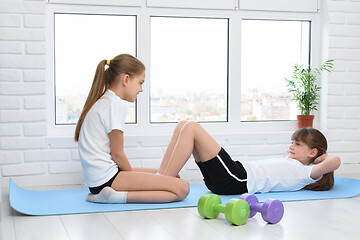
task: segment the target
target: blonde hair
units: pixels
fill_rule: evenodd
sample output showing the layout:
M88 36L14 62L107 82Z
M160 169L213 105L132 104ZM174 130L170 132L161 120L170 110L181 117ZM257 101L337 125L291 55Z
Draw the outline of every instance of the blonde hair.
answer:
M143 63L138 59L131 55L127 54L120 54L109 61L107 60L103 60L98 64L93 81L92 85L79 118L76 126L74 138L76 143L79 139L80 130L83 122L87 114L91 108L95 103L110 87L114 83L116 78L121 74L127 74L131 77L140 74L145 71L145 67ZM105 71L105 66L108 62L109 67Z
M326 138L320 131L314 128L301 128L294 132L291 139L298 141L302 141L312 149L314 148L318 150L317 155L310 161L312 162L318 157L326 153L328 146ZM333 171L323 175L321 179L315 182L304 187L303 189L311 190L316 191L324 191L328 190L332 188L334 184L334 173Z

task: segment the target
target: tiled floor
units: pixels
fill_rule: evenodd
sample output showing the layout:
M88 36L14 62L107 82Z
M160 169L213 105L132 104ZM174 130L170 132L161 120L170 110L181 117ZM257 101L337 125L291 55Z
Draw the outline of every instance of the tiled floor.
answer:
M320 239L357 239L360 235L360 196L348 199L327 200L292 202L284 202L285 214L281 222L273 225L267 224L262 220L261 216L257 215L242 226L234 226L227 223L224 216L220 215L217 219L207 220L199 216L196 208L188 208L106 213L68 215L56 216L26 216L18 213L11 209L8 198L8 188L2 188L2 218L0 232L0 240L23 240L28 239L43 240L78 240L82 239L86 240L139 239L157 240L186 239L206 240L239 239L289 239L294 240L299 239L303 240ZM35 189L57 189L66 187L71 188L80 187L72 185L73 186L45 187L39 187ZM348 177L358 177L360 175Z

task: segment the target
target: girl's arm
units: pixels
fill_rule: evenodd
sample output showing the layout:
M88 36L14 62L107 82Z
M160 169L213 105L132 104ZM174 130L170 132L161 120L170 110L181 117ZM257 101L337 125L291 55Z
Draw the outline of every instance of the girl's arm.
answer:
M124 152L123 143L123 132L119 130L113 130L109 133L110 143L110 150L111 156L113 160L121 170L126 171L132 171L132 168L129 162L127 157Z
M324 154L323 155L314 160L314 164L316 164L312 169L310 177L314 180L327 173L334 171L340 167L341 161L339 157L337 156L332 156Z

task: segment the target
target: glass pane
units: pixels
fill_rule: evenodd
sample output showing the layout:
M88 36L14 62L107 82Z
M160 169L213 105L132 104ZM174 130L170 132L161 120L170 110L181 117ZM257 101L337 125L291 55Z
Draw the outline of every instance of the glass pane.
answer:
M136 55L136 16L95 15L75 14L65 14L55 13L55 77L56 111L56 124L75 124L79 117L92 83L96 68L99 62L104 59L111 59L118 54L125 53ZM135 109L135 103L129 103L127 122L136 122Z
M298 111L296 103L291 100L291 96L288 92L286 86L285 77L290 78L295 64L309 65L310 43L310 22L306 21L255 20L242 20L242 42L241 95L241 121L248 121L275 120L295 120Z
M150 105L151 122L176 122L180 120L213 121L227 121L227 111L228 63L228 19L198 18L156 17L151 17L151 69L150 73L151 95L151 107Z

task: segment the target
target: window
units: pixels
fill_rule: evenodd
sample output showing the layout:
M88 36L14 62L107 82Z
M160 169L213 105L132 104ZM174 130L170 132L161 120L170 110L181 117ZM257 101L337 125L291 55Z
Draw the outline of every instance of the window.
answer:
M310 21L262 20L242 20L242 52L241 57L242 61L241 72L242 79L241 86L241 121L248 121L275 120L295 120L297 113L297 107L295 103L291 101L291 96L288 92L286 86L285 77L290 78L292 73L293 65L298 64L309 65L310 53Z
M126 134L134 135L168 134L172 132L177 122L181 120L194 120L200 122L211 133L259 132L272 130L285 131L296 128L296 118L297 110L296 103L291 101L286 86L285 77L290 77L295 63L307 65L311 62L314 66L320 62L321 16L317 13L312 0L307 0L305 5L288 4L286 0L255 0L266 4L252 4L252 1L209 1L153 0L149 1L131 0L120 1L110 0L105 3L99 0L52 0L46 5L47 43L47 92L49 108L47 118L49 136L68 136L73 135L76 123L91 85L97 64L103 59L110 59L121 53L128 53L136 56L146 65L146 76L142 91L135 104L130 104L128 116ZM286 2L286 5L270 4L277 1ZM273 5L280 9L272 9Z
M150 111L150 115L151 122L176 122L180 120L213 121L227 121L227 106L228 98L227 94L228 84L228 19L214 18L157 17L151 17L150 75L151 82L150 91L151 96Z
M55 36L54 45L55 81L56 115L55 124L75 124L79 117L92 83L96 68L99 62L104 59L110 59L121 53L128 53L136 56L136 16L103 15L87 14L72 14L54 13ZM135 109L135 104L129 104L129 111L127 117L127 122L136 122Z

